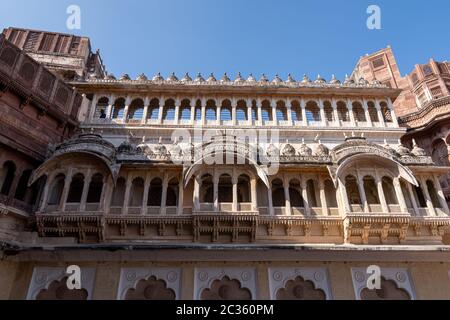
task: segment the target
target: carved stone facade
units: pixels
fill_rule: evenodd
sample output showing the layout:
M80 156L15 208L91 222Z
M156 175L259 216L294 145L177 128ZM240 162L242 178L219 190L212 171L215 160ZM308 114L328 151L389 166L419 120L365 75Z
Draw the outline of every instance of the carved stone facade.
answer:
M36 131L30 131L30 140L14 141L8 132L2 133L0 160L0 238L5 249L0 271L10 274L0 284L9 288L4 298L55 299L75 298L142 299L362 299L448 297L447 273L449 268L450 222L448 205L440 183L449 170L417 143L404 145L400 142L407 130L398 123L395 108L402 90L391 88L375 79L352 76L344 80L303 77L299 82L290 74L286 80L237 76L233 81L226 74L218 81L214 75L178 78L173 73L166 80L159 74L149 80L144 74L133 80L126 74L119 78L98 74L91 77L79 77L66 84L52 77L53 88L46 105L40 107L31 93L25 112L13 104L6 117L21 119L28 110L44 108L41 130L50 137L33 148ZM17 81L14 72L30 57L1 37L0 60L11 64L7 88ZM64 268L75 263L89 272L80 292L66 292ZM365 267L378 263L382 269L382 290L364 290ZM438 290L433 292L421 278L423 270L436 270L431 282ZM23 166L27 175L20 179L15 171ZM58 89L70 86L77 88L58 95ZM6 93L21 98L21 93L8 89ZM2 55L3 46L12 47L11 52ZM15 143L21 143L23 150L14 150ZM84 103L75 104L81 92ZM47 69L34 62L42 74ZM25 147L31 148L36 154L27 153ZM20 205L28 198L29 206Z

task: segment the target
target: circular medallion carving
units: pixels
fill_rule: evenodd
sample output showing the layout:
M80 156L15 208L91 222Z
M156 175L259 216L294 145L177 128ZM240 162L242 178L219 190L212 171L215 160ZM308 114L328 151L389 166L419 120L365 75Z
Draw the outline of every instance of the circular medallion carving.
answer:
M322 272L315 272L314 277L315 280L319 282L321 282L324 278L324 276Z
M47 281L47 277L46 273L41 272L36 275L35 282L38 284L43 284Z
M400 272L399 271L396 275L396 279L400 282L402 282L402 283L406 281L406 275L404 273Z
M202 271L201 273L200 271L198 278L199 276L199 280L204 281L208 279L208 273L204 271Z
M167 275L167 281L172 282L176 281L178 277L177 273L173 271L170 271Z
M251 279L251 274L249 272L245 271L241 274L241 278L243 281L247 281Z
M126 275L126 277L127 281L134 281L136 278L136 273L132 271L130 273L129 271Z
M281 281L283 277L282 273L278 271L275 271L273 274L273 279L277 281Z

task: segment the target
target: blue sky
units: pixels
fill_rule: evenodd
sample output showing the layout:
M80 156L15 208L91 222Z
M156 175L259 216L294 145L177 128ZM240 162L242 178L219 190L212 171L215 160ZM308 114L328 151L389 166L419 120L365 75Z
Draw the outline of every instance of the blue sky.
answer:
M233 78L239 70L246 77L251 71L257 78L264 72L271 78L277 73L284 78L291 72L297 80L305 73L314 78L319 74L329 79L333 73L341 79L351 71L360 56L391 45L397 58L401 73L409 73L415 64L427 62L430 57L439 60L449 60L450 2L445 0L384 1L348 0L321 1L279 0L127 0L0 0L0 27L14 26L80 34L91 37L93 49L100 48L108 71L118 75L128 72L133 78L142 72L150 76L159 71L165 76L174 71L180 77L187 71L193 76L200 71L206 76L213 71L218 78L226 71ZM71 3L81 7L81 30L73 31L66 29L66 9ZM366 10L371 3L381 7L382 30L369 30L366 26L367 15Z

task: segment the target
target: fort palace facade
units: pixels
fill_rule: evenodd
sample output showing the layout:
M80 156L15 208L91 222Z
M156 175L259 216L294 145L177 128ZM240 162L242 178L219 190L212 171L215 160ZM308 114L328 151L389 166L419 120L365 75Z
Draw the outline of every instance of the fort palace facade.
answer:
M88 38L41 31L7 28L0 38L0 149L0 299L8 299L342 299L450 299L450 196L449 159L450 63L431 60L427 65L417 65L411 75L401 78L391 47L361 58L352 74L343 80L289 76L272 78L237 75L233 77L157 75L149 78L143 74L132 80L127 73L117 78L106 72L99 52L92 52ZM68 290L66 267L80 265L82 290ZM381 289L369 290L366 285L371 264L381 267Z

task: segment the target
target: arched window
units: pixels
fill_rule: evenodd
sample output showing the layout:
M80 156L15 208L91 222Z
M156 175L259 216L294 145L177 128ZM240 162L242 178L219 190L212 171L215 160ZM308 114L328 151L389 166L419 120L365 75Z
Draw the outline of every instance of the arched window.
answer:
M163 120L166 121L173 121L175 118L175 101L172 99L167 99L165 102L165 104L163 110Z
M212 100L208 100L206 107L206 120L211 121L217 120L217 108L214 101Z
M385 198L388 205L393 205L398 204L398 202L394 186L393 185L393 181L391 178L387 177L383 177L382 180L382 185Z
M352 107L353 112L354 116L354 119L359 122L365 122L366 120L365 112L363 107L362 107L361 103L357 102L353 102Z
M232 116L231 111L228 107L222 107L221 110L221 121L230 121L232 120Z
M125 100L124 98L120 98L116 100L113 106L112 114L112 118L115 119L123 119L125 106Z
M3 165L0 176L1 190L1 194L8 195L10 191L15 176L16 168L15 164L11 161L6 161Z
M247 106L246 101L242 100L240 100L237 102L236 115L236 119L239 121L246 121L248 120L247 111Z
M427 206L425 198L422 189L422 187L419 182L419 187L415 186L413 187L414 193L415 196L418 204L420 208L426 208Z
M380 203L377 186L375 180L372 176L365 176L363 179L364 190L368 204L380 204Z
M128 119L133 120L141 120L143 116L144 105L144 101L141 99L136 99L134 100L133 100L129 107L128 115Z
M63 174L58 174L51 183L50 191L48 200L48 204L51 205L56 205L60 204L61 200L62 193L64 188L65 179L65 175Z
M194 103L196 103L194 119L196 120L194 121L200 121L202 118L202 109L201 102L202 101L198 100Z
M178 206L179 183L177 178L173 178L169 181L168 185L166 199L166 206L171 207L169 206L173 207Z
M328 122L333 122L334 120L334 114L332 106L330 102L329 101L325 101L324 104L324 109L325 117Z
M179 119L185 121L189 121L191 117L191 110L190 101L186 99L184 99L181 103L180 114Z
M133 179L130 192L129 205L131 207L141 207L143 202L144 188L144 179L140 177L136 177L138 178Z
M403 196L405 200L407 208L413 208L413 207L410 195L408 189L407 184L408 182L403 181L405 180L401 180L400 183L402 191Z
M286 203L284 190L283 183L280 179L274 179L272 182L272 196L273 206L276 207L284 207Z
M218 185L219 201L221 203L229 203L233 202L233 197L232 188L233 188L231 175L226 174L224 174L220 176Z
M324 186L325 194L327 205L328 207L332 207L334 208L338 207L336 196L336 190L332 181L328 179L326 181L325 179Z
M302 112L300 104L297 100L293 100L291 104L292 120L295 121L302 121Z
M301 191L301 186L300 182L296 179L292 179L289 184L289 188L290 202L292 207L296 207L300 208L304 207L304 203Z
M161 206L162 198L162 180L159 178L155 178L151 181L150 186L148 192L148 198L147 205L150 206L157 206L155 207Z
M272 116L272 109L268 100L263 100L265 101L262 101L261 113L262 119L264 123L267 121L273 121Z
M352 175L348 175L345 179L345 185L348 198L349 204L357 204L361 205L362 203L359 191L357 179Z
M16 189L15 195L15 199L22 201L24 201L26 195L29 190L28 186L27 186L29 178L30 178L32 170L27 170L23 171Z
M258 119L258 108L256 104L256 102L254 99L252 102L252 121L256 121L261 119Z
M345 122L349 122L350 120L349 112L346 103L342 101L338 101L337 104L337 110L338 116L340 121Z
M250 179L247 175L243 174L238 177L238 186L237 184L238 192L238 203L246 203L251 202L250 189Z
M101 199L102 189L103 191L103 175L99 173L98 173L94 175L93 176L89 185L89 189L87 197L87 203L99 203Z
M117 181L113 193L112 201L111 202L111 206L116 207L122 207L124 203L124 197L125 193L126 183L125 179L123 177L119 177Z
M203 203L213 203L214 201L213 196L213 179L211 175L210 174L206 174L202 176L202 180L200 196L200 202Z
M428 191L429 194L433 205L436 208L442 208L438 195L433 182L431 180L427 180L426 182Z
M98 100L95 110L94 118L98 118L102 119L106 118L106 113L109 103L109 99L105 97L103 97Z
M155 98L153 98L150 102L149 104L147 116L147 119L154 120L158 120L159 116L159 100Z
M72 177L72 180L70 185L69 192L67 198L67 203L80 203L83 191L84 183L84 175L80 173L78 173Z
M313 179L309 179L311 180L308 180L306 185L308 198L308 202L311 208L312 207L318 207L318 203L316 195L317 185L316 181L313 180Z
M306 105L306 115L308 122L317 122L321 121L320 112L320 110L317 104L317 102L313 101L309 101Z

